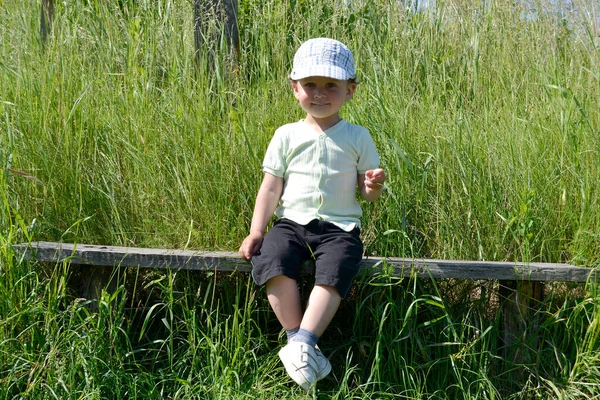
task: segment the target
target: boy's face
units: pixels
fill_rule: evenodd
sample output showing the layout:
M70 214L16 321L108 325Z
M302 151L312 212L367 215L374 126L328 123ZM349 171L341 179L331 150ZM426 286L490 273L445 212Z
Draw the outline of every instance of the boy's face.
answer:
M331 120L335 119L339 120L339 111L345 102L351 99L356 88L356 83L324 77L309 77L297 81L293 81L292 84L294 95L299 102L304 111L310 116L316 120Z

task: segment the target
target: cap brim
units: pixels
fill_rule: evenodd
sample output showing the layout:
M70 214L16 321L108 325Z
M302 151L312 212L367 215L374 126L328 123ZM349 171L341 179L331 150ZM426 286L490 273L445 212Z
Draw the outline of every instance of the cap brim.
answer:
M330 78L338 80L346 80L355 78L357 76L355 74L351 74L343 68L335 66L327 65L322 66L312 66L304 68L297 68L293 70L290 74L290 79L295 80L303 79L309 77L317 76Z

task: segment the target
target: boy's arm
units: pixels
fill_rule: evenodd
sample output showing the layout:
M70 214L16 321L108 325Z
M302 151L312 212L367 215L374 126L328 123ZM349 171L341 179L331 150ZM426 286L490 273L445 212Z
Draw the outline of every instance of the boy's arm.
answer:
M367 201L371 202L375 201L380 197L386 177L384 170L377 168L377 169L366 171L366 174L358 174L358 184L360 193L362 198Z
M245 238L239 250L240 255L248 260L260 249L265 232L268 224L271 219L280 199L283 189L284 179L265 172L263 181L258 192L254 209L252 221L249 235Z

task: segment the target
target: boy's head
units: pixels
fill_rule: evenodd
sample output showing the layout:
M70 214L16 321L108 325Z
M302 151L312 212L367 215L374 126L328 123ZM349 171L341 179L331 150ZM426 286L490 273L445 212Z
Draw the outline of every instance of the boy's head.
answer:
M326 38L315 38L304 42L299 48L294 56L293 67L290 77L293 81L316 76L326 77L339 80L352 80L356 79L354 61L352 53L346 46L337 40Z

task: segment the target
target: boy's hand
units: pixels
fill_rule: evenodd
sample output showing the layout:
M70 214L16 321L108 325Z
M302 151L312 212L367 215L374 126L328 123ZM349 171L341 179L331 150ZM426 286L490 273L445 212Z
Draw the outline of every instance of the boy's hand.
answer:
M263 234L258 232L251 232L244 240L241 246L240 245L239 254L245 259L250 261L251 257L259 251L262 245L263 239Z
M369 170L365 172L365 179L364 183L367 188L374 190L381 189L386 179L385 173L383 169L377 168L378 169Z

